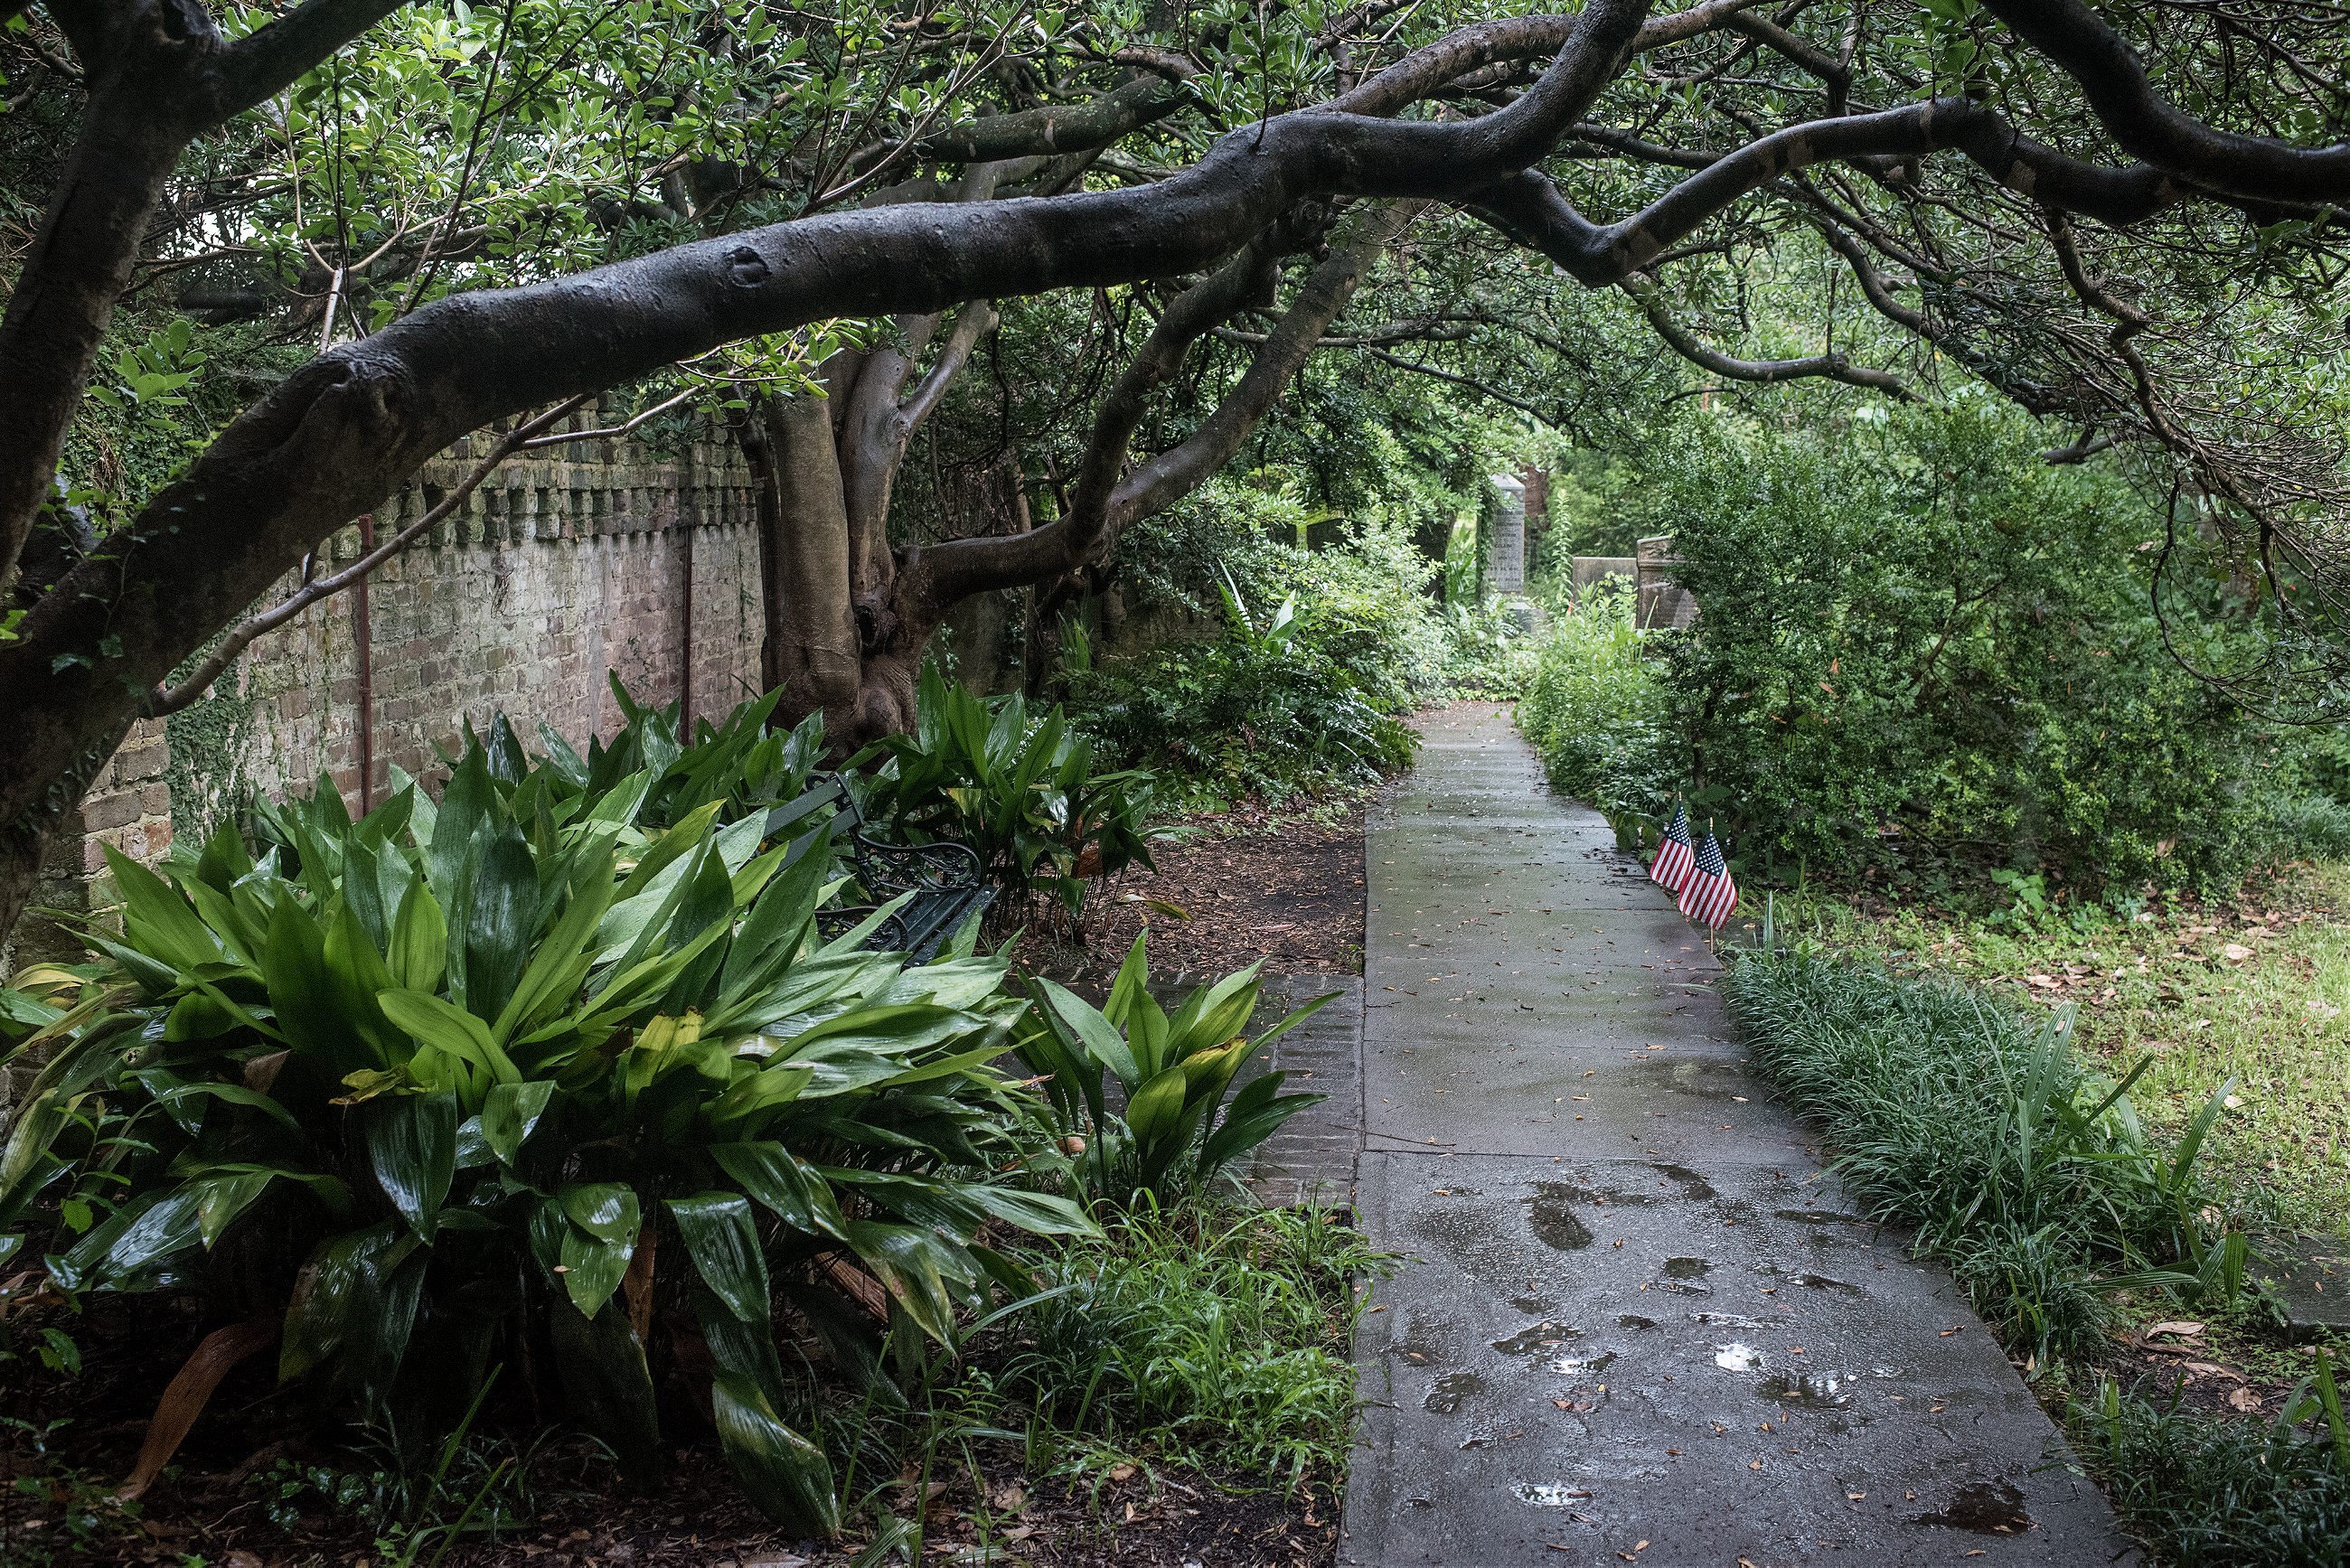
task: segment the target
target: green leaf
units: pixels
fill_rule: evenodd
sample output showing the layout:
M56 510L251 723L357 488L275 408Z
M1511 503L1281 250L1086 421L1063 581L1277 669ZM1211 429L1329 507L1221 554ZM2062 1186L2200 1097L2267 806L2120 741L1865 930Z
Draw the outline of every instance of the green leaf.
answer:
M712 1381L712 1409L726 1457L739 1482L756 1506L787 1531L798 1535L828 1538L838 1534L841 1524L834 1474L824 1452L781 1421L758 1385L741 1374L722 1371Z
M1131 1093L1142 1078L1137 1060L1125 1041L1102 1013L1055 981L1039 976L1034 982L1046 1018L1070 1051L1107 1067Z
M573 1414L583 1428L611 1449L624 1478L636 1487L650 1486L660 1475L660 1451L656 1397L643 1352L620 1305L608 1302L591 1316L557 1310L547 1314L556 1364Z
M1159 1074L1135 1093L1126 1107L1126 1119L1139 1144L1155 1143L1169 1137L1182 1121L1189 1091L1187 1075L1180 1064Z
M339 1001L340 988L326 964L323 935L315 918L299 905L290 889L281 888L269 919L262 965L272 1011L289 1044L333 1082L361 1069L380 1069L387 1064L356 1033Z
M794 1229L806 1234L847 1241L847 1223L828 1184L820 1174L777 1141L712 1144L708 1151L714 1160L749 1196Z
M744 1324L766 1324L772 1314L768 1272L748 1201L733 1193L712 1192L666 1201L691 1257L704 1282L735 1316Z
M847 1226L848 1244L882 1282L917 1326L941 1344L952 1344L953 1296L948 1282L951 1279L968 1283L976 1276L976 1267L965 1252L931 1232L912 1227L858 1220Z
M445 919L435 896L423 880L411 883L394 919L387 965L400 988L437 993L444 977L447 964L448 937Z
M380 1189L420 1239L430 1242L453 1177L459 1106L453 1094L383 1096L370 1101L361 1111L369 1161Z
M143 952L181 971L192 971L203 964L219 962L224 955L218 941L181 894L146 867L109 846L102 847L109 870L124 902L124 925L127 940Z
M349 1338L380 1332L381 1324L368 1322L369 1309L380 1307L383 1282L417 1245L388 1221L328 1239L318 1245L297 1276L286 1315L279 1363L280 1381L296 1379L336 1356Z
M568 1183L559 1189L556 1197L569 1221L591 1237L608 1243L633 1245L640 1227L639 1205L636 1193L626 1185L616 1183Z
M489 1089L480 1117L481 1131L489 1148L500 1162L512 1168L516 1163L520 1148L538 1123L553 1096L556 1085L550 1080L540 1079L518 1083L502 1083Z
M465 908L465 1008L485 1021L498 1018L515 993L522 975L537 910L539 887L536 864L520 830L511 820L502 820L486 831Z

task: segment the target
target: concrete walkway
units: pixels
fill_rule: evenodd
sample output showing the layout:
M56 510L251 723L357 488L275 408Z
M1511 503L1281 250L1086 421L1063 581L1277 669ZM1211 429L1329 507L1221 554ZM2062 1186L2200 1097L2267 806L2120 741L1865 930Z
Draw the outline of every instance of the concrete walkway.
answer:
M1357 1205L1375 1240L1421 1261L1380 1290L1356 1346L1368 1411L1347 1494L1343 1562L1368 1565L1648 1564L1648 1568L1779 1568L1795 1563L2095 1564L2133 1560L2095 1487L2069 1469L2062 1440L1948 1276L1854 1214L1801 1124L1748 1072L1709 983L1718 971L1702 940L1613 841L1601 817L1550 795L1503 710L1462 706L1431 717L1419 765L1375 812L1370 827Z

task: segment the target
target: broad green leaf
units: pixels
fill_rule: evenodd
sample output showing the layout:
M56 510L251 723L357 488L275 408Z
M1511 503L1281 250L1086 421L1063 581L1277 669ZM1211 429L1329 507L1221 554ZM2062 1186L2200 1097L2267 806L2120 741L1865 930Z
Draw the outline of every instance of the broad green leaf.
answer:
M739 1373L721 1372L712 1381L712 1409L729 1466L755 1505L787 1531L797 1535L828 1538L837 1535L841 1526L835 1478L825 1452L781 1421L758 1385Z
M643 1353L619 1303L608 1303L591 1317L561 1310L547 1314L556 1369L575 1417L585 1430L612 1449L623 1477L633 1486L650 1486L660 1474L660 1449L656 1397Z
M738 1319L746 1324L767 1324L772 1313L768 1272L748 1201L733 1193L712 1192L667 1200L667 1206L702 1279Z
M750 1197L794 1229L804 1233L847 1240L846 1221L827 1181L810 1166L776 1141L712 1144L708 1150L713 1159Z
M952 1344L953 1293L949 1285L950 1278L968 1285L976 1276L976 1265L965 1252L929 1231L908 1226L858 1220L847 1224L847 1242L889 1292L918 1327L941 1344Z
M514 994L524 971L538 906L538 868L520 831L511 820L501 820L484 830L480 858L474 868L468 906L463 910L465 923L465 1009L485 1021L498 1018Z
M280 1381L297 1378L335 1355L351 1333L366 1331L353 1317L380 1293L381 1282L417 1244L389 1220L322 1241L298 1273L286 1312L279 1364Z
M481 1132L492 1153L509 1168L517 1162L519 1150L543 1116L556 1088L553 1081L541 1079L516 1083L502 1083L492 1087L485 1098L480 1119Z
M369 1159L380 1188L420 1239L430 1241L453 1178L458 1110L455 1096L446 1093L378 1097L360 1109Z
M1188 1080L1180 1065L1166 1069L1136 1092L1126 1107L1125 1117L1139 1144L1154 1143L1170 1136L1180 1126L1188 1095Z
M555 1196L571 1222L589 1236L610 1244L633 1246L641 1225L638 1194L622 1183L567 1183Z
M430 887L423 880L411 882L394 919L387 964L398 987L437 993L445 974L449 938L444 915Z
M220 961L224 955L218 940L177 890L138 862L109 846L102 846L107 866L124 903L124 924L127 941L153 958L182 971Z

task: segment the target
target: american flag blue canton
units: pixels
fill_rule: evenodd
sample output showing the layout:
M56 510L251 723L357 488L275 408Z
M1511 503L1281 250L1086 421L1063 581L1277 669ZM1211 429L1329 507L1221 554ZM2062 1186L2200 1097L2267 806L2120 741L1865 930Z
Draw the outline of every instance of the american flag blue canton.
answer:
M1739 894L1715 836L1710 831L1696 852L1690 875L1681 890L1678 907L1686 917L1710 929L1718 930L1734 910Z
M1692 846L1684 809L1677 804L1675 813L1660 841L1651 867L1651 879L1677 895L1680 892L1690 873L1693 862Z

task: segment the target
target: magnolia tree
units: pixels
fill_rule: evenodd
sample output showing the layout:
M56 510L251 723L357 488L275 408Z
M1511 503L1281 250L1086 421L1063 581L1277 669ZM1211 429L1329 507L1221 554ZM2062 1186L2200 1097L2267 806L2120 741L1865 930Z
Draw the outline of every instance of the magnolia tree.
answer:
M1638 351L1623 323L1719 384L1820 377L1900 398L1963 374L2079 428L2058 462L2119 444L2187 511L2181 534L2264 574L2285 670L2324 688L2341 464L2323 437L2338 405L2333 208L2350 197L2350 146L2337 145L2345 35L2325 6L2013 0L1708 0L1680 11L1594 0L1572 16L1486 16L1466 3L1101 7L1081 18L1025 5L780 7L751 0L517 0L470 8L393 0L304 0L218 14L192 0L0 0L13 202L19 210L0 361L0 929L23 905L44 840L134 720L189 700L255 628L249 609L319 545L461 435L495 426L494 455L516 450L603 393L646 412L693 393L723 409L762 480L770 679L852 738L902 723L922 645L959 599L1024 585L1049 606L1101 564L1119 535L1225 465L1315 349L1340 346L1523 403L1491 369L1506 343L1539 342L1551 375ZM1125 301L1116 363L1083 409L1081 457L1033 510L1023 474L1010 523L914 545L890 525L892 485L915 431L972 365L1003 301L1066 289ZM162 297L203 323L239 323L288 362L160 484L78 496L57 482L118 312ZM1162 442L1152 412L1197 346L1227 355L1211 407ZM169 386L183 331L133 365L132 385ZM1572 296L1596 289L1620 306L1605 332Z

